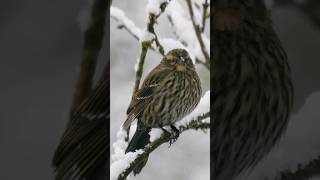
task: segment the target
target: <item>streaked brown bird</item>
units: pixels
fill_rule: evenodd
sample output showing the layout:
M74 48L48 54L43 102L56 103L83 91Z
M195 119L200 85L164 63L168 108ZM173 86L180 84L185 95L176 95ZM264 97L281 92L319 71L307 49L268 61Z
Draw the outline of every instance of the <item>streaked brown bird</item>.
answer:
M194 110L200 100L201 94L201 87L200 80L190 57L187 51L182 49L174 49L169 52L162 60L160 64L151 71L145 79L140 89L137 91L132 100L127 111L128 118L123 125L123 129L128 129L131 123L136 119L138 119L136 131L125 152L134 152L135 150L144 148L149 142L149 133L152 128L162 128L163 126L172 125ZM138 174L144 166L147 160L147 159L139 165L133 170L134 174ZM176 127L172 126L173 130Z
M103 73L102 77L89 95L74 111L71 117L71 120L64 133L54 155L53 162L56 173L55 180L100 180L107 178L107 163L109 156L109 147L108 134L107 130L109 126L109 76L109 61Z
M213 116L211 134L211 158L212 166L211 178L215 180L232 180L253 168L262 158L266 156L277 143L287 127L290 112L292 108L293 100L293 90L287 56L273 28L272 22L263 0L216 0L213 2L212 41L213 64L214 70L211 74L212 76L212 96L211 112Z

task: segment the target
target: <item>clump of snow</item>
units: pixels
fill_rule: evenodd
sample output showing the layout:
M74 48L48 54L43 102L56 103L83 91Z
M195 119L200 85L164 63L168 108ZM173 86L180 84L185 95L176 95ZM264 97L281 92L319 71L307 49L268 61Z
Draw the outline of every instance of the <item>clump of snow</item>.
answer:
M116 180L121 173L130 166L131 163L136 159L138 155L143 153L143 150L138 150L134 152L129 152L126 154L125 155L125 150L128 144L125 140L127 134L126 131L122 129L122 127L121 126L119 130L117 133L117 140L114 144L113 142L114 153L111 157L112 161L113 161L111 165L110 166L110 180Z
M117 140L114 144L113 142L114 153L111 158L112 158L113 161L115 161L121 158L125 153L125 148L126 148L128 144L125 140L126 136L127 135L125 130L121 129L123 128L121 126L119 130L117 133Z
M165 53L166 53L173 49L179 48L186 49L186 48L181 42L171 38L161 38L163 39L159 39L160 44L163 46Z
M148 0L148 3L146 8L146 12L149 14L153 14L157 15L160 14L161 11L160 6L163 3L168 2L165 0Z
M146 29L142 32L142 34L140 38L140 43L146 41L153 41L151 40L155 39L155 35L151 33Z
M163 130L159 128L152 128L149 134L150 136L150 142L152 142L156 140L161 137L162 133L163 135Z
M192 112L180 121L179 121L174 125L177 127L181 126L185 126L191 122L195 118L204 114L210 111L210 91L207 91L201 99L198 105L194 110L193 112ZM207 122L208 122L208 120L204 120Z
M128 152L127 154L123 155L121 159L117 159L119 160L113 162L110 167L110 180L117 180L120 174L129 167L132 162L136 159L138 155L143 153L143 150L138 150L134 152Z
M132 20L128 18L122 10L113 6L111 6L110 9L110 16L118 21L119 25L122 25L126 27L132 34L140 39L142 37L143 31L138 27L135 24Z

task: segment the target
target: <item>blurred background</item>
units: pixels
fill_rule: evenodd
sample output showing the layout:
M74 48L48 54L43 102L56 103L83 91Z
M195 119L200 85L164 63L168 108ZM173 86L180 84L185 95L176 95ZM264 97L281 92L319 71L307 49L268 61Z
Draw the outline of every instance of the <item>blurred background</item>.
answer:
M5 180L53 180L53 170L51 164L52 157L67 122L74 89L79 69L82 50L82 30L88 6L88 0L58 0L54 1L46 0L0 0L0 119L0 179ZM109 48L104 47L99 61L98 72L102 69L101 64L105 63L109 53Z

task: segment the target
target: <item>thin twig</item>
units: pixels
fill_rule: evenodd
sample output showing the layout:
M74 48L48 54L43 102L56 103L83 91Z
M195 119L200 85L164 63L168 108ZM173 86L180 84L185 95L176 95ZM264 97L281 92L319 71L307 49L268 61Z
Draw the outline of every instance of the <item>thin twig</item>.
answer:
M146 55L149 47L151 44L151 42L149 41L145 41L143 42L142 43L142 47L139 61L138 63L138 67L136 73L136 78L132 96L134 97L134 96L139 89L139 87L141 79L143 73L143 69Z
M129 35L130 35L135 39L138 41L140 41L140 37L141 39L140 35L136 34L138 33L133 32L133 30L131 29L119 19L116 17L111 15L110 17L115 20L115 21L119 23L119 25L117 25L118 30L119 29L123 29L129 33ZM149 49L150 49L157 52L155 48L152 46L150 46ZM138 29L141 30L142 33L142 30L140 28ZM138 28L137 26L136 28Z
M139 39L138 35L134 34L128 27L123 24L117 26L119 30L120 29L124 29L132 36L137 40L139 40Z
M206 16L209 5L208 0L205 0L204 4L203 5L203 10L202 19L202 23L201 32L203 33L205 29L207 14Z
M184 46L188 46L188 43L186 42L182 39L180 37L176 31L173 31L173 33L176 37ZM196 64L200 64L204 66L205 67L210 71L210 69L208 69L206 63L198 58L199 57L195 57L195 62ZM168 14L167 17L169 22L171 26L175 27L176 26L171 16L171 15Z
M156 140L152 142L144 148L143 153L137 156L137 157L123 173L119 175L118 180L125 180L127 176L131 173L136 165L137 165L147 157L151 153L157 148L161 145L170 141L171 139L171 135L167 133L163 133L161 137ZM199 116L197 117L185 126L182 126L178 127L181 133L190 129L197 130L199 129L206 130L210 128L210 124L209 122L205 122L201 121L203 120L210 117L210 112L208 112L201 116Z
M147 28L148 32L149 32L154 35L154 41L158 49L158 50L162 56L166 55L164 53L164 49L162 45L160 43L158 39L158 37L156 33L155 32L154 26L157 22L157 17L158 19L159 15L151 14L149 14L149 22L147 26ZM151 47L151 44L150 45Z
M133 98L139 88L141 79L143 73L143 69L146 55L149 48L151 48L152 41L145 41L141 42L141 52L136 73L136 78L132 96ZM153 14L149 14L149 20L147 24L147 28L148 32L153 34L156 37L152 40L155 41L158 47L159 51L163 56L164 54L164 50L162 46L159 42L156 34L155 31L154 27L157 22L157 18L159 18L161 14L165 11L165 9L167 6L167 2L163 2L160 7L161 11L158 15Z
M205 63L206 67L210 70L210 57L207 51L202 38L202 35L199 25L197 25L194 18L194 14L192 6L191 0L186 0L187 2L188 7L191 20L192 20L192 22L195 32L197 38L201 48L201 50L205 58Z

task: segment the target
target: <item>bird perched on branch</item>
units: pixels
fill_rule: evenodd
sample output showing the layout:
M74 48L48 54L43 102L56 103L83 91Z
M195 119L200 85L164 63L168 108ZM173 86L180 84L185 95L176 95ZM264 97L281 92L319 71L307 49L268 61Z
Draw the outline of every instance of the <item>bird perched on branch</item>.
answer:
M211 129L212 134L211 139L211 154L212 170L211 177L216 180L232 180L239 175L253 168L277 143L287 127L289 116L293 102L293 90L287 56L273 28L269 13L266 8L263 0L215 0L213 4L212 39L212 47L214 71L211 72L212 80L212 98L211 111L213 118Z
M143 149L149 142L149 133L152 128L162 128L163 126L172 125L194 110L194 109L200 100L201 94L201 87L200 80L196 72L192 61L187 51L182 49L174 49L169 52L162 60L160 64L151 71L145 79L140 89L134 95L127 111L128 118L123 125L123 129L128 129L131 123L136 119L138 119L137 128L135 133L126 150L126 152L133 152L138 149ZM138 174L144 166L147 160L146 158L145 161L141 162L138 166L133 169L134 174ZM171 126L174 130L178 130L173 126Z
M71 115L71 119L62 137L59 145L54 155L53 164L56 169L56 175L55 180L97 180L101 177L107 178L105 173L107 172L106 166L109 155L109 147L107 135L108 131L107 130L109 126L109 69L109 63L108 63L102 75L102 77L87 98L75 109Z

